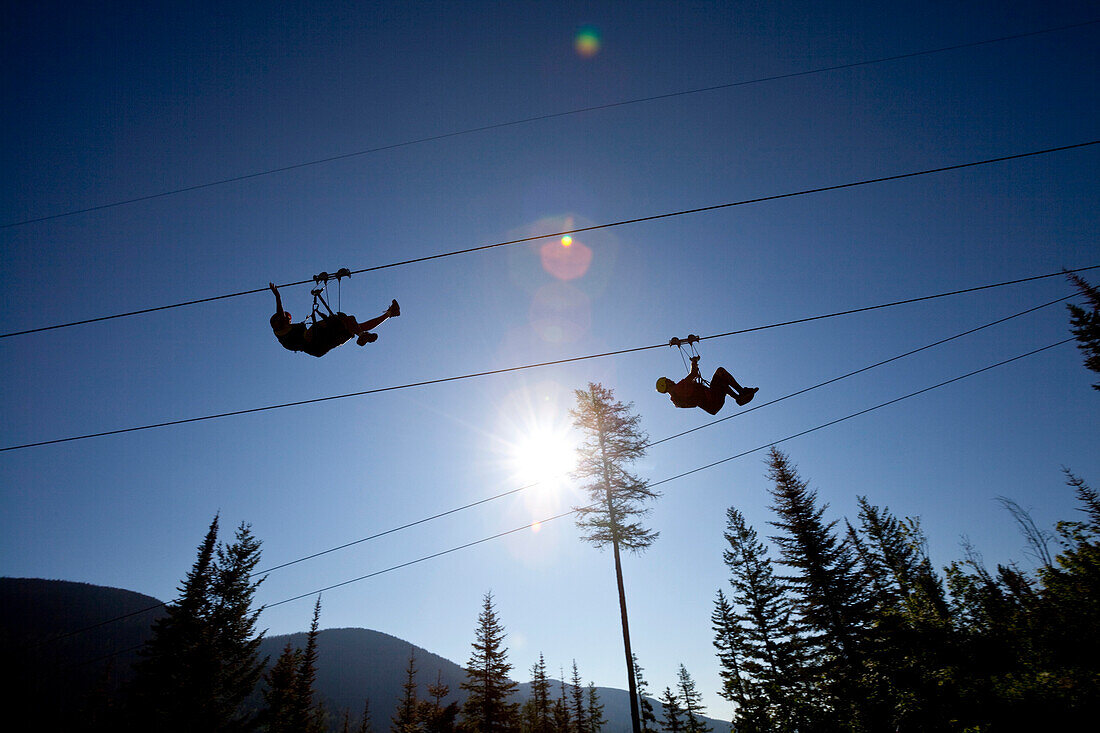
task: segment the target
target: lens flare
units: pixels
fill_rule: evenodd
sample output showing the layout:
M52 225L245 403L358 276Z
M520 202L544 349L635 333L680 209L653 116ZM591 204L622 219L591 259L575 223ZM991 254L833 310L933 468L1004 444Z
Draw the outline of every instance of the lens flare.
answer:
M537 533L541 530L542 524L541 522L536 521L531 524L531 528L532 532Z
M552 240L545 243L539 249L540 258L545 271L557 278L564 281L572 280L582 277L588 270L592 262L593 254L592 249L588 247L582 242L574 241L572 237L567 235L560 240L560 246Z
M576 52L581 56L585 58L590 58L596 55L600 49L601 42L598 30L592 26L581 27L574 39L574 47Z

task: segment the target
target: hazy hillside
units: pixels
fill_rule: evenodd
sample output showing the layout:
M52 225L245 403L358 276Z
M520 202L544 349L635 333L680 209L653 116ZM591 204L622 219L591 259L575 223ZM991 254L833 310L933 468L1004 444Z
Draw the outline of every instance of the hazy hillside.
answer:
M359 628L323 629L318 634L318 662L317 687L330 710L342 716L343 709L349 709L354 719L361 713L365 698L369 698L376 730L388 730L391 716L401 696L410 650L415 652L419 695L427 697L426 686L436 680L437 671L441 673L443 682L451 688L451 699L461 699L459 686L465 674L459 665L398 638L381 632ZM302 633L265 638L261 646L261 654L269 656L272 664L288 642L297 648L305 647L306 633Z
M84 722L132 678L131 665L137 658L137 649L148 637L150 624L163 611L157 599L127 590L64 581L0 577L0 655L22 671L9 686L1 686L8 709L33 709L41 730L68 728L79 711ZM450 700L464 700L460 684L465 677L460 665L391 635L363 628L339 628L319 631L317 689L337 723L347 708L355 719L361 713L365 697L370 699L375 730L389 730L390 718L400 697L410 650L415 652L419 694L427 698L426 686L438 677L451 688ZM608 720L604 733L630 733L627 691L602 687L597 689ZM260 653L273 661L288 643L299 648L305 645L305 632L263 639ZM710 721L717 733L729 732L729 725ZM526 700L530 686L522 684L516 699ZM515 676L526 676L527 669L513 670ZM558 695L559 685L553 682L553 695Z

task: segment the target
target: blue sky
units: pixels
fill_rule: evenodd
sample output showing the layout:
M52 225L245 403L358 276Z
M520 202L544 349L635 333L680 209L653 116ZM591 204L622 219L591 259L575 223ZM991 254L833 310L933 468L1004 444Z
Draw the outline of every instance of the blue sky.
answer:
M517 3L492 3L112 4L106 9L46 3L7 7L0 50L4 71L1 220L9 224L363 150L583 108L953 46L1095 20L1089 3L850 4L846 3ZM586 112L410 145L180 194L1 229L4 333L307 279L319 270L358 269L532 235L962 163L1097 139L1098 24L951 51ZM342 309L367 319L398 298L404 311L366 348L348 344L319 360L281 350L266 323L274 305L268 293L0 340L0 442L7 446L661 343L674 335L718 333L1099 263L1096 146L981 167L589 232L573 243L592 257L582 276L561 280L542 266L541 241L356 275L341 288ZM701 410L677 410L652 388L656 377L684 371L674 350L650 351L0 454L0 573L115 585L170 599L215 511L228 527L247 520L264 543L265 565L278 564L523 485L512 447L545 432L567 435L572 390L598 380L634 406L654 441L710 421ZM1075 348L1063 346L782 444L836 518L853 515L856 495L922 520L937 564L958 558L963 535L991 562L1028 561L1021 538L994 496L1014 498L1044 527L1074 512L1061 466L1100 483L1095 395ZM552 669L576 661L584 679L625 688L611 558L580 542L568 518L325 593L321 625L374 627L465 663L483 593L493 590L520 680L542 651ZM634 643L653 691L673 683L680 662L697 678L712 715L726 718L709 631L710 602L727 577L720 557L725 508L736 505L763 535L771 515L761 452L664 484L650 519L659 542L624 564ZM703 342L703 371L723 365L765 401L1067 294L1070 289L1059 278ZM636 470L656 482L1067 337L1066 311L1059 305L652 448ZM258 596L268 604L557 515L581 500L570 483L531 490L271 574ZM277 634L306 628L312 605L305 599L265 611L261 624ZM583 26L598 29L599 51L583 57L572 43ZM299 317L309 309L306 287L284 289L285 306Z

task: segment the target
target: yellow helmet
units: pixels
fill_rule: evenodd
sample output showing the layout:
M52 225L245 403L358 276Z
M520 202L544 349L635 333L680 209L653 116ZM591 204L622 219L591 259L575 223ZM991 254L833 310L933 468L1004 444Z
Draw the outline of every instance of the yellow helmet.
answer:
M665 377L660 377L656 383L656 390L661 394L667 393L670 383L671 383L669 379Z

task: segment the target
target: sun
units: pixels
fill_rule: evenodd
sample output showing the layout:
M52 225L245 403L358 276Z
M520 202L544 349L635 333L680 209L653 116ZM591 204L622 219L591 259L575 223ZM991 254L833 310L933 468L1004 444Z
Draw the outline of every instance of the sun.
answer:
M576 448L567 431L535 426L511 444L510 462L517 477L525 483L538 483L550 486L559 486L566 481L569 473L574 469L576 461Z

